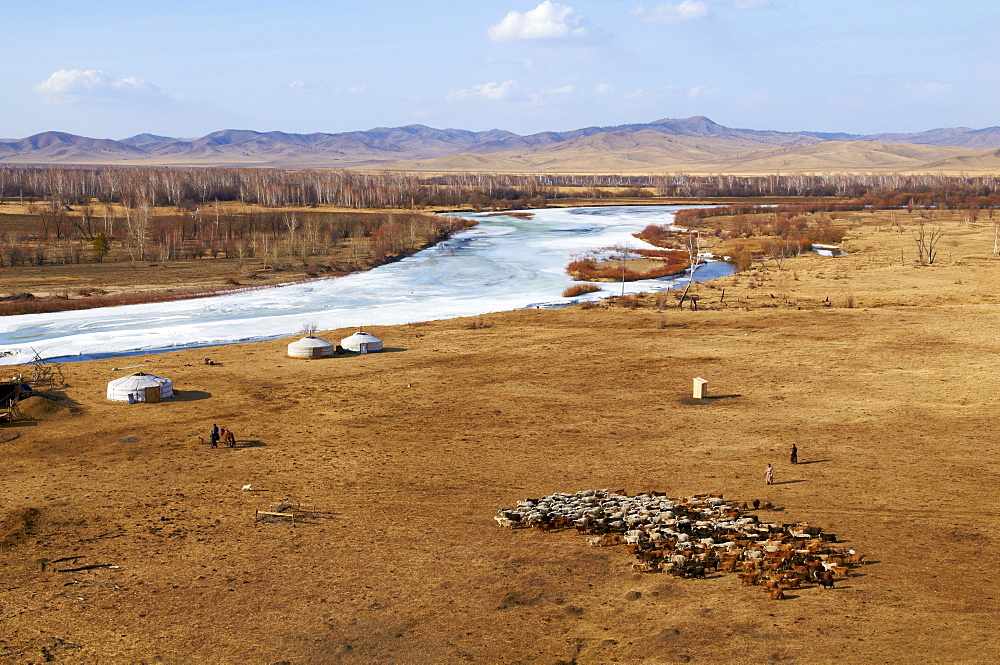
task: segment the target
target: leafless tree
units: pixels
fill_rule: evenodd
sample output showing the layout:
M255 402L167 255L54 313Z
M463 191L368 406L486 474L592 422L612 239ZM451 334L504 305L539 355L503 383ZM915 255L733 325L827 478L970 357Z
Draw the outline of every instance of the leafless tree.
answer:
M911 233L918 248L918 261L923 265L930 265L934 263L937 255L936 245L946 232L940 227L935 227L927 228L926 223L920 223L917 230Z
M699 265L699 258L701 251L700 236L700 232L694 232L687 235L685 239L685 247L688 253L689 263L690 266L689 281L682 294L678 305L681 309L685 300L688 296L689 291L694 283L695 273Z
M620 243L603 249L607 252L609 259L613 261L619 261L621 266L621 279L622 277L621 295L625 296L625 288L627 267L627 263L629 259L633 258L634 254L634 247L627 243Z
M802 246L801 242L795 240L778 237L766 237L761 240L761 245L765 255L774 261L777 269L780 271L785 258L797 256L802 253Z

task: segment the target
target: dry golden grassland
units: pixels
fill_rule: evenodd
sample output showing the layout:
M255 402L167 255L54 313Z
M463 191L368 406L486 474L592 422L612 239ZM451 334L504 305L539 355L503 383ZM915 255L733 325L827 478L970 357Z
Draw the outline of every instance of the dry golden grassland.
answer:
M1000 261L993 256L994 226L941 216L928 220L948 230L935 265L915 266L911 221L854 225L840 258L803 257L698 287L699 311L679 310L673 298L637 298L585 309L535 310L371 329L386 342L387 353L309 361L286 358L285 340L66 365L67 387L24 405L30 419L0 428L0 566L0 659L8 662L371 663L914 663L995 663L1000 657L996 636L1000 457L993 428L1000 397L997 334L1000 317ZM726 573L695 581L632 572L622 547L590 548L577 533L500 529L491 516L523 498L596 488L664 491L673 497L708 492L775 503L764 520L818 524L872 560L828 591L810 585L777 602ZM132 365L175 380L175 400L131 406L104 400L105 383ZM292 525L254 523L254 515L290 496L321 513ZM214 450L198 442L214 423L232 427L241 446ZM706 377L714 400L690 400L692 377ZM766 463L775 464L778 485L763 485ZM787 464L793 441L804 464ZM118 567L58 572L96 563ZM350 330L320 333L337 341Z

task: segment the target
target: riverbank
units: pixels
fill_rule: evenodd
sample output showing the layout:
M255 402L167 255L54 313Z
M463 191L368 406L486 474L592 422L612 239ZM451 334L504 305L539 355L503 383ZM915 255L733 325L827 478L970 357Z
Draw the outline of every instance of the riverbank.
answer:
M52 217L34 205L6 205L0 206L0 223L9 240L0 252L0 265L4 272L3 292L0 296L0 316L64 311L132 304L166 302L253 290L347 275L404 259L468 227L468 223L434 214L405 211L374 212L337 208L290 208L277 210L239 204L220 204L211 213L189 213L192 219L185 220L173 207L150 209L150 220L168 220L189 235L187 240L168 235L145 248L145 259L139 260L135 249L122 240L108 242L106 253L96 256L93 241L34 235L41 230L51 233ZM94 236L103 228L122 228L127 215L123 206L107 206L106 218L98 220L96 210L90 210L89 232ZM70 209L62 225L83 226L83 211ZM264 232L277 226L284 233L273 237Z
M29 361L37 352L44 358L81 358L220 344L286 336L313 324L323 328L396 324L475 315L527 307L562 307L568 302L561 294L573 281L564 269L571 256L594 248L634 240L632 234L651 221L668 222L673 208L637 207L538 210L533 216L467 215L477 226L405 260L343 277L207 298L117 308L113 318L99 310L41 314L29 317L0 317L0 350L8 353L0 361L5 364ZM669 289L672 283L656 280L629 283L623 292ZM707 279L720 274L703 267L697 277Z
M146 212L151 220L166 220L180 230L181 242L164 237L148 246L144 260L137 260L135 247L129 248L124 234L127 218L138 213L118 204L67 207L56 216L41 202L18 203L9 201L0 206L0 225L7 234L8 244L0 250L0 267L4 272L3 290L0 294L0 316L170 301L296 283L360 272L404 258L454 234L454 230L403 232L407 240L390 247L368 232L352 232L350 224L368 225L367 219L382 216L391 220L417 216L438 223L450 213L465 215L478 211L473 206L433 207L420 211L402 209L377 211L327 206L290 206L275 208L232 202L208 204L201 208L153 207ZM732 198L575 196L547 201L546 208L701 205L725 205L733 203L775 204L826 200L815 198L771 197L748 199ZM95 257L92 237L98 232L118 230L119 237L110 241L107 255ZM349 220L345 228L320 241L321 234L333 232L323 215ZM279 229L285 234L284 240L267 239L261 231ZM89 236L71 241L65 233L86 229Z

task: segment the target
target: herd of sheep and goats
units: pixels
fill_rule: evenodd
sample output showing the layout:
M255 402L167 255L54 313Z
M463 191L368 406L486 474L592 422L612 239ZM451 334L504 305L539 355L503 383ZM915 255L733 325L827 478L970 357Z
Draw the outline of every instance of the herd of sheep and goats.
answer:
M784 600L786 591L808 584L819 584L823 589L834 588L836 579L849 576L852 567L865 563L863 554L835 545L837 537L807 523L777 524L760 521L751 511L772 509L771 504L757 500L726 503L721 495L700 495L684 499L671 499L658 492L628 496L624 491L587 490L574 493L555 493L541 498L518 501L516 508L500 509L494 519L503 528L535 528L546 531L572 528L588 537L588 544L597 547L621 545L637 559L631 568L638 573L663 572L686 578L704 578L707 571L737 572L745 586L762 586L771 599Z

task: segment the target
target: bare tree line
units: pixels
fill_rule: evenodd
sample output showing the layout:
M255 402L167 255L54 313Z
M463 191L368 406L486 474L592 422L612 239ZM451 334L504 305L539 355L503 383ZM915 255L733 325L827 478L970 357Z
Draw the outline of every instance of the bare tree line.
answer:
M106 260L171 260L228 258L237 260L236 270L242 271L247 260L255 258L274 268L295 263L308 266L314 256L329 256L338 248L345 261L334 269L351 269L368 264L381 264L447 237L467 225L462 219L396 211L338 212L290 210L233 210L216 202L191 209L153 209L142 199L137 205L92 203L64 207L57 211L43 205L31 215L0 215L0 267L10 266L99 262Z
M1000 176L963 177L938 175L906 175L892 173L746 176L677 174L637 176L615 175L573 175L465 173L425 177L395 172L370 173L340 170L287 170L241 167L235 168L110 166L50 166L4 165L0 167L0 198L11 200L45 200L56 213L64 206L88 203L119 203L139 211L143 205L188 207L218 201L233 201L270 207L329 205L362 209L467 206L489 208L542 206L549 200L585 195L602 196L601 188L615 188L617 195L684 197L827 197L877 200L888 205L967 205L973 200L980 209L1000 204ZM141 214L135 223L145 222Z
M0 165L0 200L26 203L36 227L27 231L0 227L0 266L114 260L171 260L200 257L245 259L260 257L273 264L292 259L306 263L311 255L328 254L333 245L346 246L355 265L368 260L381 263L451 232L457 221L403 214L325 213L286 209L325 205L366 210L456 206L480 208L544 207L548 201L581 196L602 196L611 187L618 196L715 197L812 197L814 202L766 208L771 212L833 211L899 207L922 210L962 208L971 219L1000 205L1000 177L986 176L972 178L937 175L849 174L747 176L678 174L641 176L465 173L424 177L394 172L370 173L339 170L290 170L246 168L95 167ZM742 204L718 211L686 210L677 217L759 212L758 206ZM262 212L234 212L221 202L237 202L269 208Z

